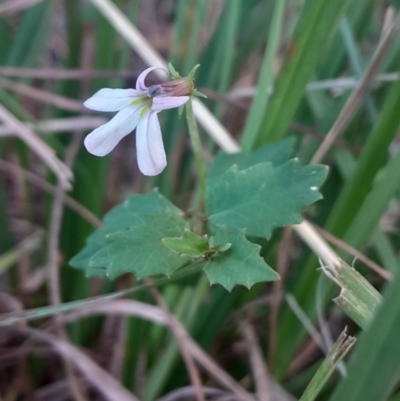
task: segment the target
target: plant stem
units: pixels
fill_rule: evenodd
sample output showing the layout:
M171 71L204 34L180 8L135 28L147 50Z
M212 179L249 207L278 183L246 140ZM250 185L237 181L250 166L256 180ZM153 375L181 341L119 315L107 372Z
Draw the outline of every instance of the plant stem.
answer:
M188 99L190 100L186 104L186 112L188 127L193 149L194 154L197 166L200 185L200 189L202 205L204 205L205 201L206 187L206 167L205 162L203 158L199 133L193 110L192 99Z

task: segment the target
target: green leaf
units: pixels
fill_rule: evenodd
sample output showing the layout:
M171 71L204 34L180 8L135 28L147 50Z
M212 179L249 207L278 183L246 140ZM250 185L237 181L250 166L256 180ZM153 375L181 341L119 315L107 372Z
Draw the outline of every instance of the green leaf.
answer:
M165 246L172 251L176 253L194 258L197 258L205 254L209 249L209 244L207 238L201 237L186 229L181 237L175 238L167 237L169 238L163 238L162 241Z
M213 253L224 252L231 248L232 244L230 243L221 243L223 244L214 245L212 248Z
M322 198L318 189L326 178L328 170L327 166L317 165L301 166L297 159L293 159L280 166L275 167L270 163L261 163L241 171L235 165L223 174L209 180L208 184L206 205L210 221L216 226L225 226L229 229L246 229L246 236L269 237L274 228L300 223L302 219L300 209Z
M209 172L210 177L215 177L223 173L235 164L237 165L239 171L257 164L266 162L270 162L275 166L283 164L290 158L293 153L293 149L295 140L293 136L280 141L266 145L254 152L244 152L233 154L228 154L223 152L219 152L210 167Z
M245 236L244 230L239 230L231 231L224 227L218 229L215 235L210 238L211 245L216 246L223 244L230 243L231 247L223 253L219 253L211 257L204 268L204 270L211 284L219 283L229 291L236 285L242 285L249 288L257 282L270 281L275 281L279 279L279 275L265 263L264 259L259 254L261 247L247 240Z
M133 225L124 231L120 231L107 235L107 245L101 249L91 257L89 264L91 269L96 269L105 270L107 276L113 278L125 272L131 272L135 274L138 279L149 275L162 274L169 276L176 270L188 262L188 258L180 256L173 252L164 245L162 240L166 237L172 237L181 235L188 226L188 223L180 216L174 212L166 209L167 210L143 214L134 214L132 217L133 221Z
M86 246L76 255L70 261L71 266L84 270L88 276L105 274L105 271L97 269L94 270L90 268L89 263L90 259L94 254L107 245L107 235L119 231L126 229L136 223L136 215L166 210L181 215L182 212L161 195L157 189L149 194L129 196L124 202L107 213L104 219L104 225L99 229L92 233L87 239Z
M94 269L96 270L90 269L89 262L92 256L102 247L98 245L97 238L97 231L87 238L85 247L77 254L72 258L70 259L69 264L73 267L79 269L84 270L87 276L103 276L107 273L103 270ZM105 242L105 235L104 240Z

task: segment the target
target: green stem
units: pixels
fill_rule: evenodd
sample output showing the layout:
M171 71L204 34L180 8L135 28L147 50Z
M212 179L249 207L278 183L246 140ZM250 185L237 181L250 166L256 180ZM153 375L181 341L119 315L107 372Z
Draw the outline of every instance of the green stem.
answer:
M192 100L190 98L186 105L186 112L188 127L193 149L194 154L197 166L200 185L200 189L202 205L204 205L205 201L206 187L206 165L202 154L201 143L198 129L193 110Z
M0 315L0 326L6 326L18 323L36 320L62 313L69 312L76 309L80 309L86 306L105 302L138 292L153 286L157 287L164 284L168 284L172 281L186 277L199 272L203 269L205 263L204 260L198 260L187 265L179 269L170 277L164 277L156 279L150 285L147 283L140 284L130 288L113 293L95 297L89 298L82 300L67 302L54 306L50 306L40 307L16 313L12 312Z

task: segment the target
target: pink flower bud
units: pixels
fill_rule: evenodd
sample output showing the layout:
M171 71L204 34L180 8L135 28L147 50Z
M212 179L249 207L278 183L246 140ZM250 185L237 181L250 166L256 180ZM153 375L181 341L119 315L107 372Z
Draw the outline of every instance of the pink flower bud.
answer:
M194 88L194 86L192 82L186 78L179 78L174 80L163 83L156 85L151 86L148 90L148 95L151 97L160 96L173 97L186 96L191 95Z

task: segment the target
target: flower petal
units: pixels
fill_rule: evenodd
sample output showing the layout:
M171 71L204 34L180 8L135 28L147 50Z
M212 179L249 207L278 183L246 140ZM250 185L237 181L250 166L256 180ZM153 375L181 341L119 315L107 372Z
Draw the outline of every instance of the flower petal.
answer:
M143 71L139 76L136 82L136 89L143 94L145 91L147 95L147 92L148 88L145 84L145 80L148 74L152 71L158 69L163 70L168 76L168 71L162 67L150 67Z
M137 156L139 168L144 175L153 176L160 174L163 171L167 164L161 131L158 119L157 113L151 111L141 118L137 127L136 134L136 138Z
M161 96L157 96L153 98L152 109L152 110L157 111L159 111L179 107L186 103L189 99L189 96L167 97Z
M104 156L111 152L123 137L127 135L135 129L139 121L142 107L127 107L122 110L113 117L110 121L94 130L85 138L84 142L85 146L89 153L98 156Z
M84 106L90 109L100 111L118 111L126 107L134 100L138 97L144 96L135 89L117 89L103 88L96 93L90 98L84 102Z

